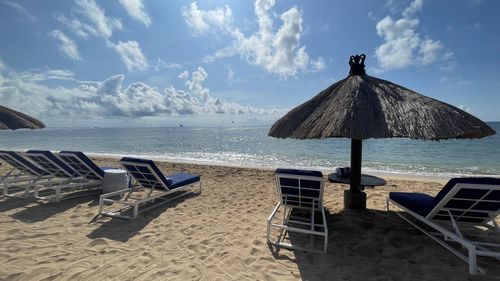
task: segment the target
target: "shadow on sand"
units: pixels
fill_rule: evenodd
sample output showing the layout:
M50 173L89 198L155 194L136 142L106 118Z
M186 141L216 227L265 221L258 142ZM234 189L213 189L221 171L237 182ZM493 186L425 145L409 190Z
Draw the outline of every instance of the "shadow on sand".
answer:
M199 193L188 193L188 194L171 202L159 206L143 213L140 213L136 219L132 220L117 218L106 217L98 219L94 222L101 225L86 236L91 239L104 238L122 242L126 242L134 236L151 222L158 217L168 209L172 208L188 199L199 195Z
M326 213L327 223L329 227L328 248L327 254L321 254L298 251L281 250L270 247L273 256L277 259L288 260L297 264L301 278L305 280L446 280L497 280L500 273L498 266L498 261L490 258L482 258L478 263L490 273L485 275L469 275L467 264L443 248L419 231L399 218L395 213L375 210L358 211L350 210L345 210L334 214Z
M37 202L35 205L27 207L20 211L16 213L11 215L12 218L19 220L23 222L30 223L43 221L53 216L66 211L80 204L88 202L90 206L96 206L98 203L98 197L97 199L94 193L93 196L86 196L74 198L70 198L61 201L57 203L43 202Z

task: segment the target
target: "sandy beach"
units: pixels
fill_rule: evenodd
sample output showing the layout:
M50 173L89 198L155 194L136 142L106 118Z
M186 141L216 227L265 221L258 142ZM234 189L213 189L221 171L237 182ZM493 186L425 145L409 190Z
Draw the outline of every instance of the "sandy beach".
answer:
M7 280L395 280L499 280L498 260L481 258L478 264L490 272L484 275L469 275L466 264L396 216L385 211L385 198L390 191L416 191L435 195L440 189L442 182L402 177L389 178L386 186L366 190L368 197L366 211L343 210L343 191L348 186L327 183L324 196L329 231L327 255L284 250L274 253L266 243L266 220L277 200L272 170L160 162L159 166L165 173L186 172L202 175L203 193L187 197L144 213L134 221L112 218L103 218L89 224L98 211L98 196L67 200L60 203L41 203L31 200L0 198L0 280ZM92 157L99 165L117 165L117 159ZM0 169L3 175L8 165L3 164Z

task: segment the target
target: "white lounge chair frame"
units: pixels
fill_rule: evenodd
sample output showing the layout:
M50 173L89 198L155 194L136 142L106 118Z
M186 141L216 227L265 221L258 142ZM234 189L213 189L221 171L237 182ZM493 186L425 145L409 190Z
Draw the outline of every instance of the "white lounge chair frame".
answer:
M277 173L275 176L276 180L276 186L280 201L276 205L267 221L267 242L277 247L307 251L311 252L326 253L328 241L328 230L323 202L324 178L322 177L307 176ZM287 200L286 195L282 194L280 182L280 178L297 179L299 184L296 186L284 186L282 187L297 189L299 195L292 195L300 199L310 199L307 204L313 203L309 206L302 206L301 202L297 202L299 206L286 204ZM287 232L293 232L311 235L311 247L302 247L284 242ZM314 197L300 196L302 190L314 190L303 186L300 182L304 180L320 182L319 197ZM309 219L305 219L301 217L296 217L292 215L293 209L301 209L309 211L310 215ZM323 246L321 250L315 249L315 236L323 236ZM276 240L271 239L271 233L273 228L278 229L280 234ZM321 224L315 223L315 216L318 211L321 215ZM280 207L283 207L282 215L281 219L276 216ZM317 231L316 228L322 229L324 231Z
M101 180L93 180L87 179L76 173L72 174L67 171L57 163L53 161L44 154L42 153L26 153L25 155L44 170L53 176L50 180L36 183L34 189L34 197L40 200L44 200L52 202L60 202L61 200L82 197L90 194L74 193L77 191L98 191L102 190L101 184ZM49 195L41 195L41 193L49 193ZM32 158L34 155L37 159ZM46 168L48 164L50 168Z
M190 194L190 192L185 192L189 188L198 185L198 193L201 193L202 184L201 177L199 181L183 186L172 189L165 185L159 177L162 176L157 174L148 163L128 162L120 162L123 164L147 168L148 174L153 175L156 180L154 188L144 188L137 182L130 188L100 195L99 208L99 215L127 219L135 219L139 214L175 200ZM122 207L111 210L105 210L105 204L115 204L122 205ZM134 193L138 193L137 191L142 190L146 193L141 197L136 197ZM122 214L132 208L132 215L129 216ZM167 196L177 192L182 192L178 195L173 197L165 198ZM120 199L113 199L116 197L120 197ZM146 207L149 203L150 205Z
M488 243L472 240L474 237L462 235L466 232L464 226L471 226L480 225L493 230L500 235L500 228L494 219L500 212L498 211L484 211L472 210L477 203L500 203L500 201L484 199L492 192L500 190L500 186L496 185L484 184L457 183L435 207L431 211L428 215L424 217L412 211L398 203L388 197L386 204L386 210L389 211L389 204L393 204L406 212L419 222L424 223L423 227L403 214L404 213L398 212L396 214L432 239L458 257L469 264L469 274L484 273L484 269L477 266L477 256L483 256L492 257L500 260L500 243ZM463 218L480 218L484 219L481 223L463 222L460 221L461 216L452 215L452 211L464 211L464 213L471 210L476 213L487 213L489 218L469 216ZM454 196L462 189L467 189L488 190L481 198L477 199L459 198ZM467 209L457 208L446 208L445 205L451 200L460 200L473 201L476 202ZM445 220L439 220L434 218L441 210L448 214L451 225L444 225ZM466 250L466 255L451 245L457 242L462 248ZM434 230L431 232L424 228L426 226Z
M3 160L13 167L9 172L0 178L0 186L2 189L2 195L6 197L13 198L18 198L20 197L25 198L29 197L31 188L33 188L38 181L50 180L53 176L49 174L44 174L43 172L39 172L33 169L24 163L20 161L8 153L1 152ZM19 157L23 157L23 153L19 152L12 152L17 154ZM24 192L19 196L19 191L23 190L24 188ZM12 194L8 191L13 191ZM36 164L30 163L34 166ZM27 162L28 160L24 158ZM42 170L41 168L38 169Z

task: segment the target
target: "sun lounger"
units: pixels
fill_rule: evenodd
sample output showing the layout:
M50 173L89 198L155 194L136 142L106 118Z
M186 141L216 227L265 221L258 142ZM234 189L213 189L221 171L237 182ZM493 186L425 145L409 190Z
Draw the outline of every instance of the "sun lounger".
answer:
M35 198L45 200L58 202L62 199L74 198L83 195L80 193L74 193L74 191L90 190L97 191L101 190L101 180L83 177L76 171L62 161L51 152L50 151L36 150L30 150L24 155L46 172L54 177L54 179L35 184L34 194ZM51 193L54 192L54 195L40 195L43 193Z
M442 246L469 264L469 272L473 274L484 271L477 266L477 256L500 258L500 243L491 242L491 233L495 234L494 238L498 241L500 229L494 220L500 212L500 179L494 178L452 178L435 197L420 193L392 192L387 199L387 211L390 203L405 211L404 213L396 213L403 219L423 232ZM482 227L481 232L477 227Z
M62 160L66 164L69 166L81 176L84 178L98 181L103 179L104 175L104 169L112 167L101 167L97 166L94 162L83 153L79 151L61 151L56 154L58 158Z
M162 173L152 160L124 157L119 161L136 182L133 187L125 190L113 192L101 195L99 211L101 215L130 219L135 219L138 214L164 204L181 197L188 195L187 188L194 186L199 185L199 192L201 192L201 180L200 176L183 173L179 173L166 176ZM110 211L104 210L105 204L118 204L122 206L118 209ZM131 217L124 214L129 211L133 211ZM136 197L141 192L142 196ZM121 197L118 199L112 199L115 197Z
M324 178L321 172L317 171L286 169L276 169L275 172L277 191L279 197L279 201L273 210L267 221L267 239L268 243L277 247L282 247L307 251L326 253L328 240L328 231L323 203ZM277 235L273 235L273 229L277 230Z
M0 159L9 164L12 168L11 170L0 178L0 184L3 196L10 197L28 197L30 190L34 185L38 181L50 178L51 176L28 160L21 155L23 154L13 151L0 151ZM18 194L20 190L25 190L21 196L14 195L14 193ZM12 194L8 191L15 191Z

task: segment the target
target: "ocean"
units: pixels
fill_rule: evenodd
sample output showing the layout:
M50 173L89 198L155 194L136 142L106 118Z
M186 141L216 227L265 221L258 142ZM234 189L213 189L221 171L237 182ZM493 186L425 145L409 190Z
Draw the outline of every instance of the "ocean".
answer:
M209 164L275 168L280 167L308 168L331 172L337 167L350 166L350 139L326 139L310 140L276 139L267 136L268 127L195 128L181 127L157 128L50 128L35 130L0 131L0 149L11 150L45 149L54 151L65 150L79 150L91 155L114 156L135 156L158 160ZM408 139L371 139L363 142L363 172L402 174L406 175L440 177L483 175L500 176L500 134L484 138L468 140L424 141ZM492 122L488 124L500 133L500 122Z

